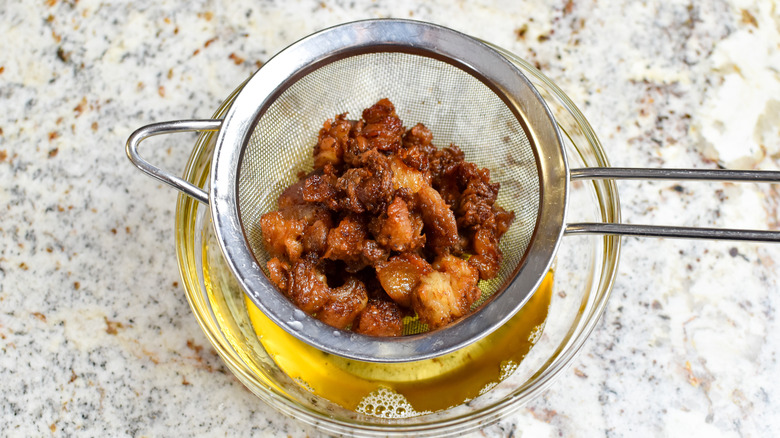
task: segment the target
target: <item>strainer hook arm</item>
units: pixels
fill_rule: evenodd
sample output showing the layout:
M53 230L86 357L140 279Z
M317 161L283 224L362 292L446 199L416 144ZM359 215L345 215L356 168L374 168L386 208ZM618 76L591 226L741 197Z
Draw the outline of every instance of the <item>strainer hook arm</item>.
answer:
M780 242L780 232L776 231L664 226L642 225L611 223L573 223L567 225L565 231L566 235L588 234L625 235L643 237L662 237L727 240L769 242ZM635 180L648 179L747 182L761 182L780 183L780 171L736 170L704 169L679 169L594 167L590 168L571 169L571 180L594 179L630 179Z
M208 204L209 197L207 192L191 183L162 169L150 163L141 157L138 151L139 144L144 140L152 136L163 134L198 131L218 131L222 124L221 120L205 119L207 120L181 120L155 123L141 127L131 134L126 143L126 153L131 162L142 171L201 202Z

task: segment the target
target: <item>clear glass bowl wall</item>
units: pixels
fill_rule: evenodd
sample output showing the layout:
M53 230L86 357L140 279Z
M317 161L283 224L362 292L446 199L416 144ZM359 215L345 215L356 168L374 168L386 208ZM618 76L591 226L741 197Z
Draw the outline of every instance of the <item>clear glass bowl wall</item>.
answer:
M599 320L609 296L618 263L620 240L609 236L580 236L564 237L556 257L554 288L543 334L513 374L486 393L463 405L440 412L403 419L385 419L352 412L304 390L278 367L259 342L251 325L240 289L224 263L213 239L208 207L184 195L179 195L175 219L178 261L188 300L199 323L210 342L232 372L258 397L281 412L324 431L346 435L394 435L443 436L461 434L484 427L511 413L543 392L572 361ZM527 75L547 102L562 132L570 167L609 166L598 140L585 118L571 101L556 85L528 63L505 50L495 47ZM615 185L611 181L572 182L567 222L619 222L619 202ZM202 187L207 187L215 134L205 132L197 139L184 173L184 179ZM223 117L241 86L225 100L213 117Z

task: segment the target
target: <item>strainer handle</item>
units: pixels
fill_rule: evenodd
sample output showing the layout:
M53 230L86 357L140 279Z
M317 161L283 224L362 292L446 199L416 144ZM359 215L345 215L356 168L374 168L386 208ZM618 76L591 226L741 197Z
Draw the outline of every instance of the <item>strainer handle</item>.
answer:
M144 140L155 135L197 131L218 131L222 124L221 120L206 119L204 120L185 120L162 122L147 125L140 128L131 134L126 143L126 153L131 162L142 171L201 202L208 204L209 197L206 191L183 179L153 165L141 157L138 151L139 144Z
M623 235L643 237L661 237L707 239L772 242L780 242L780 231L687 227L662 226L607 223L573 223L567 225L565 231L566 235L589 234ZM734 170L688 169L619 168L594 168L571 169L571 180L592 179L656 179L744 182L769 182L780 183L780 171Z
M587 179L641 180L646 179L692 180L707 181L740 182L771 182L780 183L780 171L738 170L710 169L671 169L649 168L630 168L592 167L574 169L570 171L572 180Z

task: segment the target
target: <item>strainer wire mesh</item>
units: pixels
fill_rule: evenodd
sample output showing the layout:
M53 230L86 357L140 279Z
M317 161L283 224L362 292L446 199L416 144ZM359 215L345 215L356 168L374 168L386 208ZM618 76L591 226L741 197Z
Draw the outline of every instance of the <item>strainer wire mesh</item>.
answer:
M325 64L301 77L279 95L260 116L245 146L239 166L237 189L238 209L247 244L259 265L265 270L269 256L264 247L260 227L260 216L277 208L277 198L284 189L296 181L299 171L310 172L313 168L312 151L324 121L346 111L350 119L359 119L363 110L382 98L389 98L395 105L397 113L407 128L422 122L432 131L434 145L441 148L454 144L460 147L467 160L491 171L491 181L501 183L497 204L516 215L515 221L499 244L505 258L495 279L479 282L482 293L478 306L495 294L514 273L524 255L535 230L540 206L540 183L535 153L521 122L496 92L470 73L450 63L423 55L400 52L378 52L355 55ZM424 332L427 328L415 320L406 319L404 335Z

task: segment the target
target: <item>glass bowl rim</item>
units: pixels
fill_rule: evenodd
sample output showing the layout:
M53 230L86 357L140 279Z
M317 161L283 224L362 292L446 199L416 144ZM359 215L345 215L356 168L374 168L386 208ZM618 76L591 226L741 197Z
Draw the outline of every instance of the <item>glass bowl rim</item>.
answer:
M275 391L262 383L241 360L224 338L206 300L199 293L200 285L191 279L201 276L187 251L186 232L187 227L194 227L194 219L188 225L189 213L197 209L197 201L182 193L178 196L175 218L177 257L180 272L188 301L203 332L231 372L259 398L281 412L289 416L332 432L401 433L441 432L470 424L483 424L496 414L506 414L520 407L546 390L564 370L568 368L600 320L609 298L616 275L620 252L620 237L604 236L604 262L598 281L597 295L598 299L584 318L585 323L576 335L570 338L560 354L551 358L551 365L540 370L509 395L485 407L449 418L436 419L430 423L403 424L399 422L374 423L344 421L307 407ZM598 138L587 120L570 98L552 81L532 65L501 47L485 42L523 70L534 79L540 81L555 97L574 119L588 141L593 158L598 166L609 167L609 162ZM206 180L194 181L194 175L201 165L202 156L213 134L207 131L198 137L183 173L184 179L193 183L203 185ZM620 204L615 181L602 181L603 188L609 196L609 202L598 201L603 214L615 222L620 222ZM214 113L215 119L224 115L238 92L243 88L245 81L229 95Z

